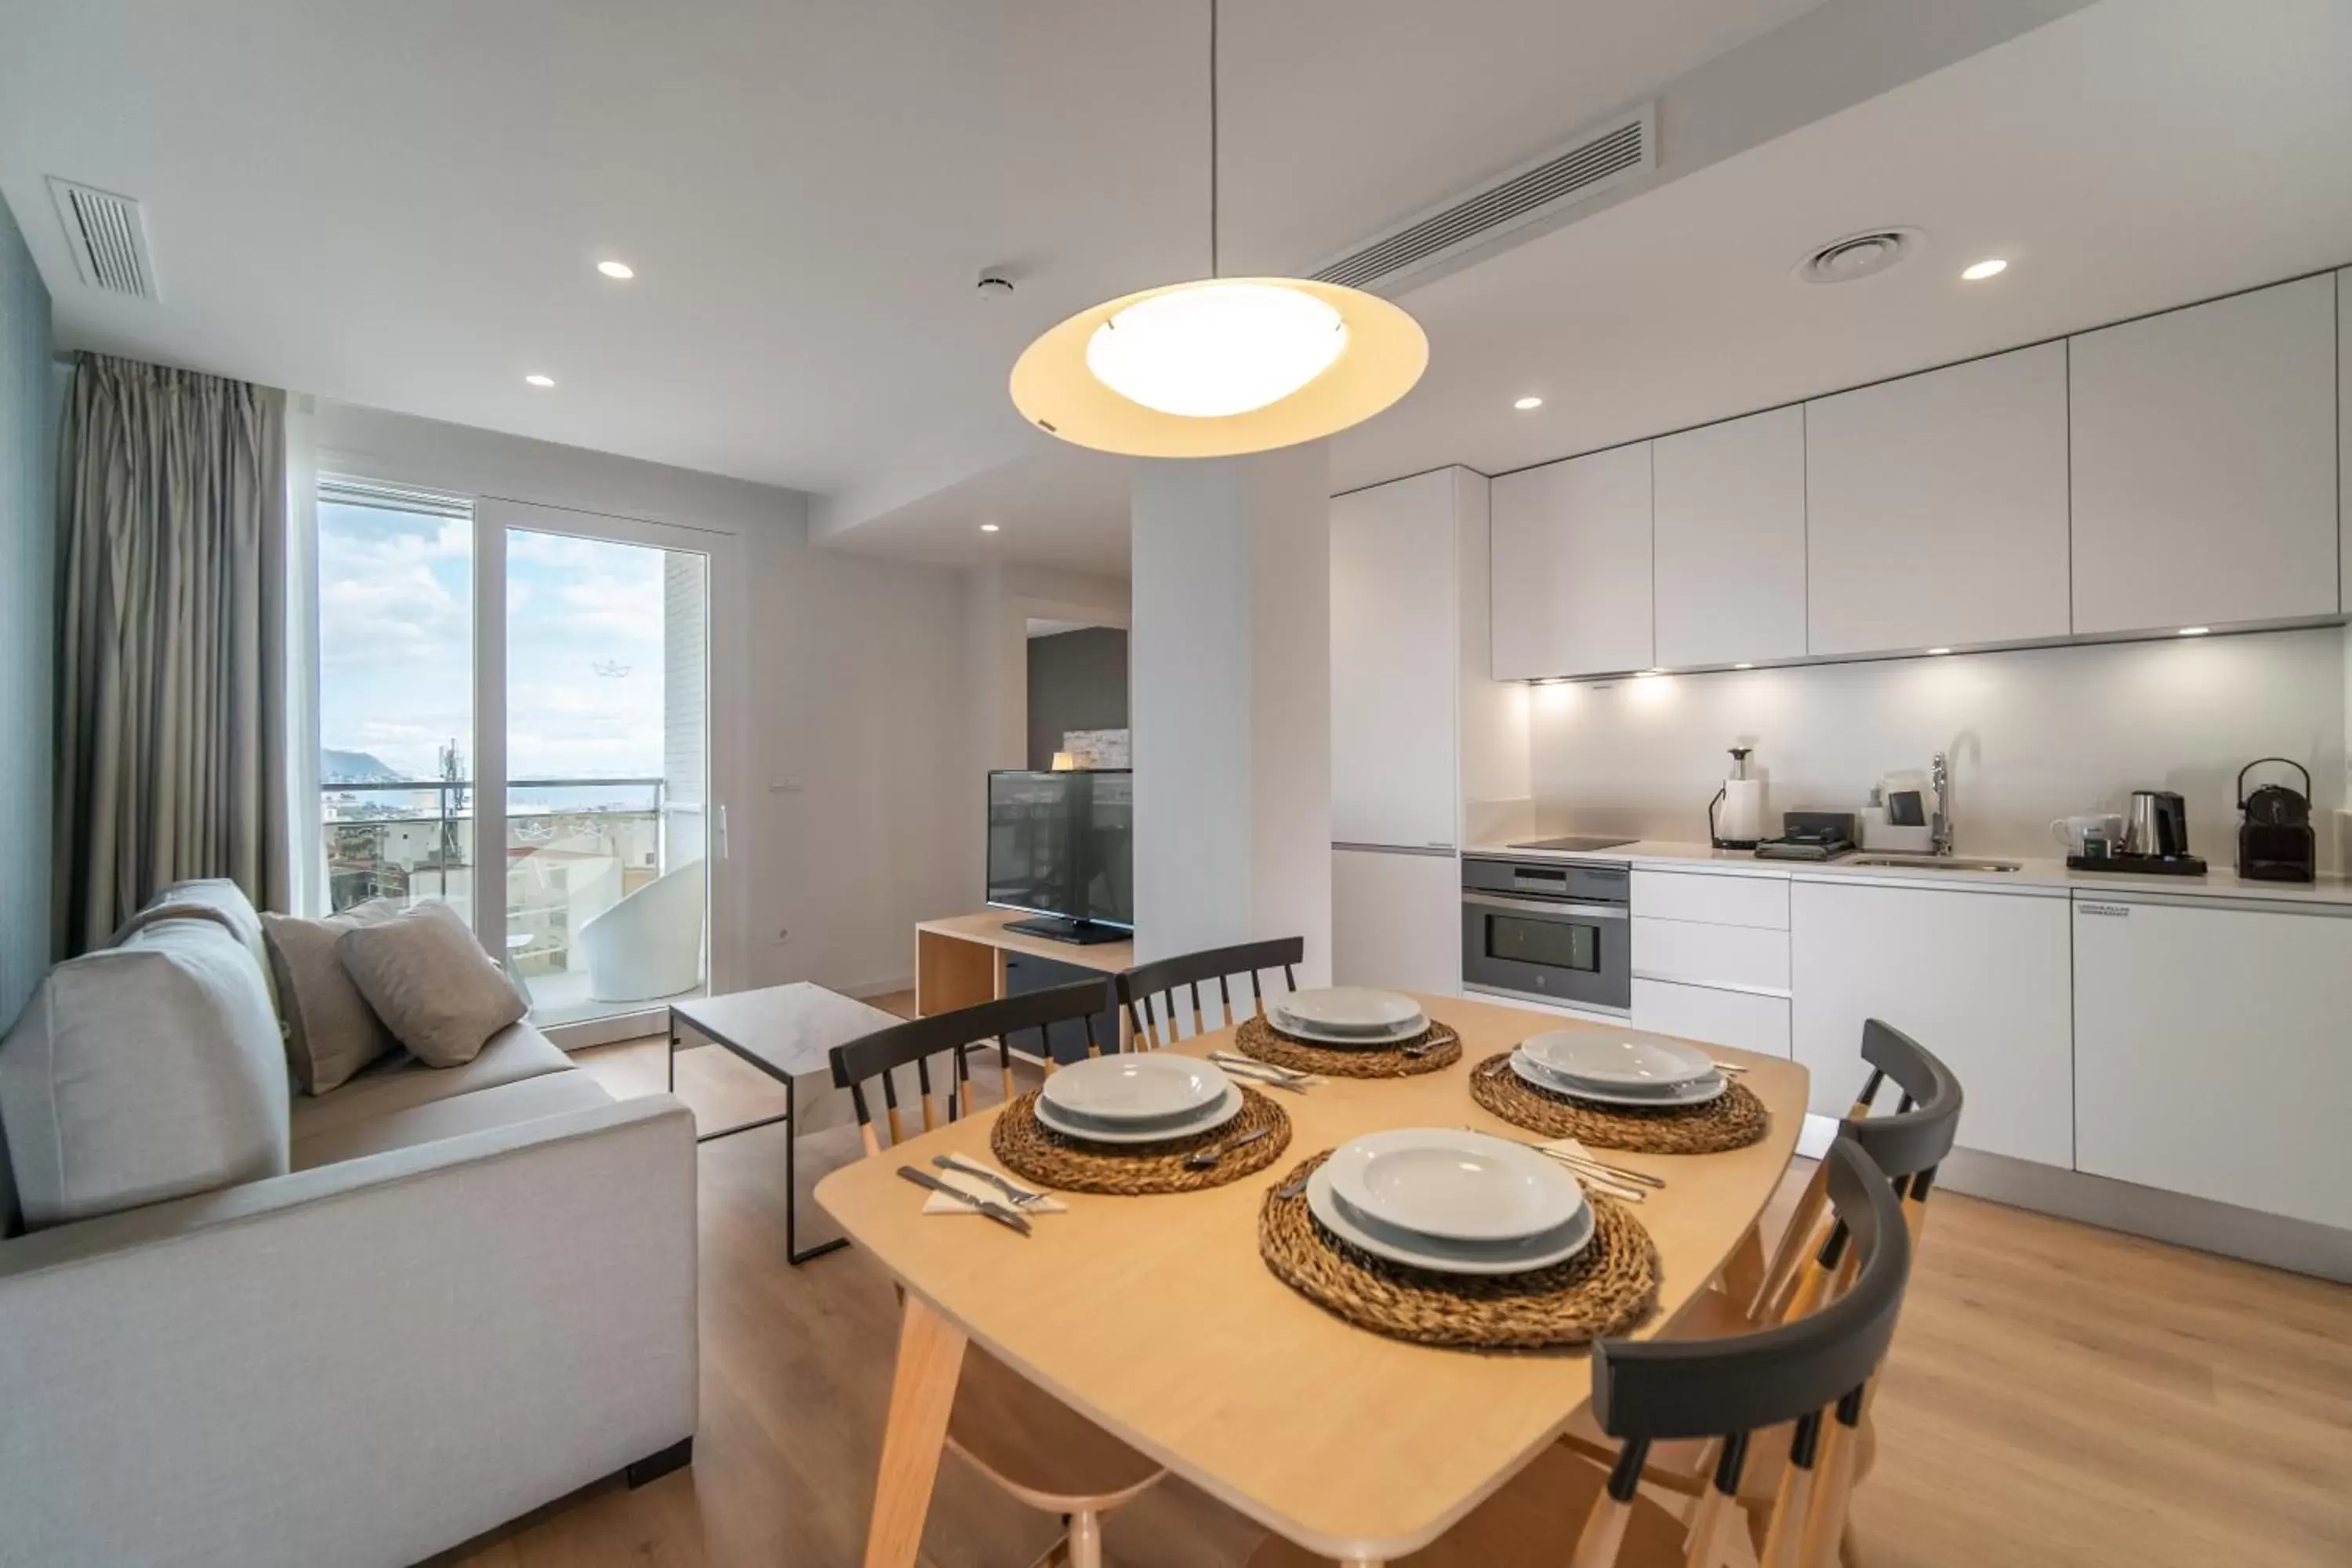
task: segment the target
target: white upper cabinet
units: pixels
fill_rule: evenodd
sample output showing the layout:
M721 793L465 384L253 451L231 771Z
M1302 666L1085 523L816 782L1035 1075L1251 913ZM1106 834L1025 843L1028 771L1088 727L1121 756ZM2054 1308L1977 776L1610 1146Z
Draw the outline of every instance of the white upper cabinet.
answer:
M1816 656L1863 654L2066 637L2069 630L2066 350L2052 342L1812 401L1804 406L1809 584L1808 653Z
M1794 405L1660 438L1654 442L1655 663L1668 668L1797 658L1806 655L1806 523L1804 413Z
M2341 491L2338 512L2339 563L2343 575L2339 605L2352 606L2352 549L2344 548L2346 533L2352 533L2352 268L2336 273L2338 343L2337 401L2340 426L2338 437L2338 468Z
M2336 279L2306 279L2080 335L2070 342L2074 413L2074 631L2122 632L2334 615L2340 603L2336 523Z
M2333 615L2339 609L2336 279L2323 275L2120 325L2071 339L2074 631L2105 633Z
M1646 441L1501 477L1493 481L1491 563L1494 675L1499 680L1648 669L1657 661L1653 633L1652 445Z
M1452 847L1456 836L1459 574L1455 469L1446 468L1343 495L1331 502L1331 834L1336 842L1417 847Z

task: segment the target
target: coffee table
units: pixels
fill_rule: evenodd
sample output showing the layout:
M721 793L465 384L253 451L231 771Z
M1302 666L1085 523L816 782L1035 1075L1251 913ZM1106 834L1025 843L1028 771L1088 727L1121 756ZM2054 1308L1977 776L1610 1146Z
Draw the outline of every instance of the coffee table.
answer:
M835 1237L803 1250L797 1246L795 1146L800 1135L847 1119L848 1097L833 1084L828 1053L835 1047L906 1021L898 1016L811 983L793 984L671 1004L667 1052L667 1082L674 1092L681 1028L723 1047L784 1086L786 1105L782 1113L697 1135L698 1143L785 1122L786 1247L788 1262L795 1266L848 1245L846 1237Z

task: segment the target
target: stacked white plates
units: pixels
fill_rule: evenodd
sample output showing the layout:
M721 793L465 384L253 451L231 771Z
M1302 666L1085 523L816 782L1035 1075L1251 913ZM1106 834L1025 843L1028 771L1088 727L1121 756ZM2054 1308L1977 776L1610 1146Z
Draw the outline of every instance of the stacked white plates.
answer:
M1705 1051L1683 1042L1654 1036L1623 1035L1597 1030L1562 1030L1538 1035L1519 1044L1509 1059L1512 1069L1522 1080L1552 1092L1602 1104L1638 1106L1682 1106L1704 1104L1722 1096L1728 1083Z
M1375 1256L1425 1269L1463 1274L1502 1275L1549 1267L1576 1256L1591 1241L1596 1221L1578 1183L1559 1165L1521 1144L1470 1131L1409 1129L1368 1135L1340 1146L1309 1178L1305 1195L1314 1216L1339 1237Z
M1192 1136L1222 1126L1237 1115L1244 1102L1239 1088L1213 1064L1167 1053L1125 1053L1082 1061L1061 1068L1046 1078L1035 1110L1039 1121L1053 1131L1084 1141L1118 1144L1144 1143Z
M1269 1022L1280 1033L1319 1044L1365 1047L1391 1045L1412 1038L1428 1029L1429 1022L1422 1008L1407 995L1369 988L1342 986L1298 991L1273 1001L1269 1006Z

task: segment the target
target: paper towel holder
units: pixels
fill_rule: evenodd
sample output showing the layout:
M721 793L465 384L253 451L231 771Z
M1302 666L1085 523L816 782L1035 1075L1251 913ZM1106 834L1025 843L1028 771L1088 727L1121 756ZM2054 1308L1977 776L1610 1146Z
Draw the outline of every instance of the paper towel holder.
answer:
M1728 750L1733 761L1732 773L1710 801L1707 810L1710 844L1717 849L1753 850L1760 840L1762 807L1760 782L1748 777L1747 762L1754 748L1736 745ZM1721 811L1737 785L1741 797L1727 814ZM1722 816L1732 816L1731 832L1727 836Z

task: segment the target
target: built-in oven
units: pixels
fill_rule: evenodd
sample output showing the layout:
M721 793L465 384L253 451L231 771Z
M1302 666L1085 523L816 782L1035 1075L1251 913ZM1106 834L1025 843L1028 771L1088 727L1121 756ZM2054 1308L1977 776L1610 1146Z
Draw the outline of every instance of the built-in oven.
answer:
M1462 862L1463 979L1465 986L1584 1008L1631 1013L1630 867L1624 863L1465 857Z

